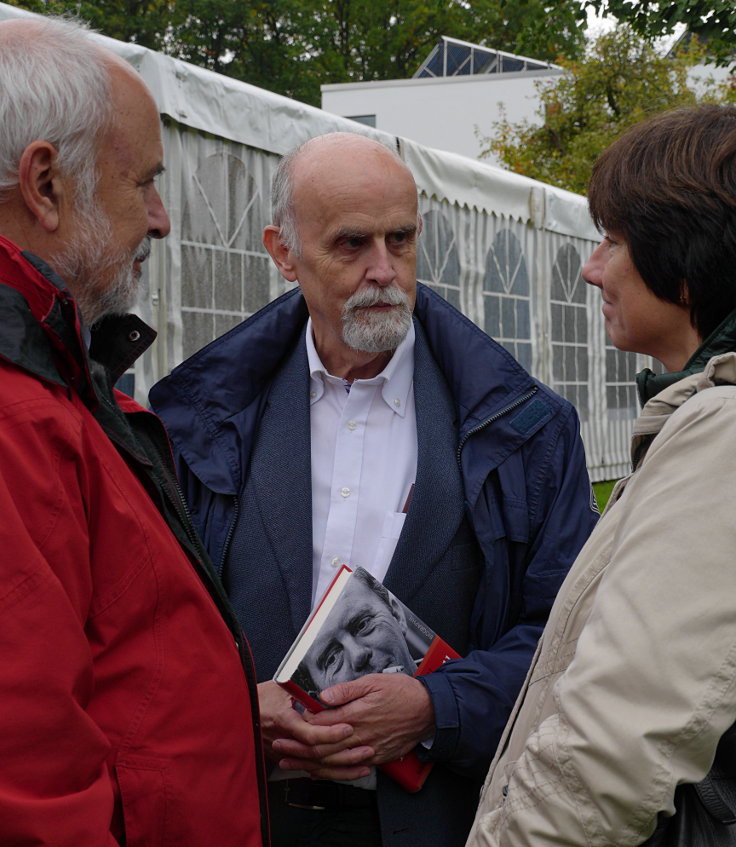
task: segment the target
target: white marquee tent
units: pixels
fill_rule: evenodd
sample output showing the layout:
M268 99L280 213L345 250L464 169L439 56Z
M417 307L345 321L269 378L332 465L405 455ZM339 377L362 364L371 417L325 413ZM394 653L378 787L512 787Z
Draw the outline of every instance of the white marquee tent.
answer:
M510 350L532 372L577 406L593 480L616 478L628 469L628 436L637 405L631 379L642 362L611 347L604 334L598 292L582 282L579 270L599 238L581 197L464 157L421 146L138 46L100 37L103 42L136 67L152 90L161 114L166 164L159 188L173 223L170 237L154 244L138 312L159 331L159 339L135 369L135 394L144 403L149 387L184 358L245 318L290 287L274 269L261 243L261 232L270 215L269 186L279 156L306 139L333 130L357 131L394 146L415 173L425 227L419 245L418 278L436 290ZM0 19L30 14L0 3Z

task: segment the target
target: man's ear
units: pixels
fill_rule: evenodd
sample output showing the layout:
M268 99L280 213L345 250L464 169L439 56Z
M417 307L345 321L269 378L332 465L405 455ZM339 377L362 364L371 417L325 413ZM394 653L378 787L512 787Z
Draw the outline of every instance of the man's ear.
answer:
M287 248L283 243L280 236L280 227L273 225L267 225L264 230L262 239L264 246L272 258L279 271L284 278L292 283L298 278L294 264L292 251Z
M50 142L38 140L28 145L22 154L19 166L19 190L30 213L44 230L51 233L58 229L60 222L60 200L63 189L56 162L57 158L56 148Z

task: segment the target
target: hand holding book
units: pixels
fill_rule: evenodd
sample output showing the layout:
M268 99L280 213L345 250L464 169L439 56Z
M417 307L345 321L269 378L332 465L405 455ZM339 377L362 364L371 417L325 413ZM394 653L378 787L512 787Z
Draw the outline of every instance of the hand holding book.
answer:
M370 745L374 749L373 764L384 764L404 756L417 745L419 741L431 738L434 731L434 713L428 693L424 686L411 676L402 674L370 674L348 683L341 683L325 692L322 697L331 707L310 717L310 722L319 726L334 725L333 721L352 725L362 744Z
M345 723L353 727L355 741L373 748L372 764L378 764L409 790L418 790L431 767L412 754L406 755L420 741L431 736L434 724L431 702L425 688L410 676L429 672L457 654L382 585L362 569L343 568L300 633L276 674L274 679L315 714L307 716L311 723L325 727ZM283 740L278 751L298 759L307 752L303 746ZM333 758L334 763L343 762L348 752L339 752ZM388 761L401 756L398 762Z
M283 688L272 681L258 684L258 695L264 751L274 764L293 770L303 770L321 776L316 770L330 767L333 772L326 778L342 780L356 779L369 773L371 769L361 763L373 756L372 748L364 747L356 752L356 741L351 739L354 733L352 726L339 722L329 726L314 726L308 722L309 712L302 714L294 708L294 700ZM335 753L350 747L353 751L334 762ZM325 756L330 757L330 765L323 761ZM284 757L289 757L283 764Z

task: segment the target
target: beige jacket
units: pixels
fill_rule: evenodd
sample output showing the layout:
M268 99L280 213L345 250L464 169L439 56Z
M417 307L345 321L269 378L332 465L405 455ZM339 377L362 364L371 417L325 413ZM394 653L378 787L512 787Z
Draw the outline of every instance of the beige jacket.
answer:
M467 847L542 847L546 845L627 847L641 844L653 830L658 812L672 813L675 784L700 780L709 769L719 737L736 719L736 353L714 357L703 372L679 381L648 401L634 427L633 452L649 447L634 473L617 484L603 517L579 555L559 593L529 673L486 780Z

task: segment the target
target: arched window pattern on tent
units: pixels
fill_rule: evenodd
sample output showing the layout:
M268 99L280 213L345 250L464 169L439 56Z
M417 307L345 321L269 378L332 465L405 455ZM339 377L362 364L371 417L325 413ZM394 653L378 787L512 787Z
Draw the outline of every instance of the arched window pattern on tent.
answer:
M429 211L423 214L423 231L418 241L417 258L417 278L432 288L454 306L460 310L460 262L455 233L446 217L440 211Z
M637 369L637 362L635 354L618 350L607 340L605 351L606 373L606 390L607 412L609 419L630 421L637 414L637 394L635 384L635 376Z
M507 228L497 233L486 258L483 287L484 321L485 331L506 348L527 370L531 370L532 362L530 307L530 287L526 261L518 238Z
M588 421L589 412L588 323L586 305L586 284L582 281L580 256L572 244L565 244L559 249L552 269L551 310L552 364L553 388L576 406L581 421Z
M255 180L249 173L243 160L226 152L217 152L203 158L185 189L181 223L181 259L182 267L181 298L183 329L183 353L186 357L228 330L268 302L270 298L269 285L270 259L261 244L261 232L265 224L262 197Z

